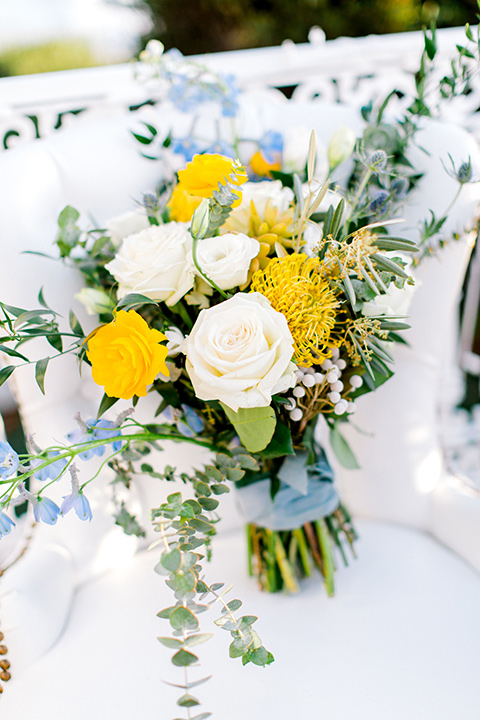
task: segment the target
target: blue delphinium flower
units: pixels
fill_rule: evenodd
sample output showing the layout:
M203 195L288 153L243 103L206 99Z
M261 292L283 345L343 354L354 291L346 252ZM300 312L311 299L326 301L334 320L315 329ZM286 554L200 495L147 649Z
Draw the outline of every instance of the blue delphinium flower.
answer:
M270 130L264 133L258 142L260 150L268 163L273 164L278 161L278 155L282 153L284 144L283 141L283 136L277 131Z
M183 436L192 438L204 429L204 420L194 409L182 403L183 414L181 411L169 406L162 412L162 416L166 421L176 425L177 429Z
M0 538L4 537L10 533L15 524L11 518L3 512L0 512Z
M19 459L18 455L8 442L0 441L0 479L4 480L13 476L17 470L19 465Z
M51 479L52 480L59 478L67 464L67 458L62 458L62 459L55 461L49 465L34 473L34 477L38 480L43 482ZM46 459L37 459L32 462L33 466L41 465ZM50 458L60 455L60 451L53 451L46 456Z
M19 495L30 502L33 506L34 517L37 522L43 522L50 525L54 525L57 521L60 510L56 503L48 498L34 494L26 490L24 483L20 483L18 486ZM18 497L13 499L13 502L19 502Z
M48 498L40 496L33 499L33 510L35 519L38 523L40 521L53 526L57 521L60 510L56 503Z
M71 475L72 492L68 496L64 496L62 504L60 508L60 514L63 516L67 514L70 510L74 509L79 519L91 521L92 517L92 511L88 500L80 487L78 476L78 471L75 463L72 463L69 468Z
M194 138L190 137L186 137L182 138L172 138L170 148L174 153L183 155L186 161L186 162L190 162L195 154L199 154L201 152L201 148Z
M206 147L205 153L214 154L218 154L229 157L235 158L237 154L233 146L222 140L218 139L207 148Z
M189 426L194 432L196 434L200 433L203 429L205 424L203 419L194 409L189 406L182 404L182 408L184 413L185 420Z
M224 84L223 93L223 97L221 102L222 106L222 115L226 117L232 117L236 115L238 111L238 100L239 90L236 77L232 74L227 75L219 75Z
M76 418L80 426L67 434L66 437L72 444L79 444L99 440L107 440L116 436L121 436L121 430L116 423L103 419L90 419L84 422L77 413ZM102 456L105 451L105 446L99 446L95 448L90 448L78 454L81 460L88 460L95 456ZM121 440L111 443L113 450L116 451L120 450L122 444Z

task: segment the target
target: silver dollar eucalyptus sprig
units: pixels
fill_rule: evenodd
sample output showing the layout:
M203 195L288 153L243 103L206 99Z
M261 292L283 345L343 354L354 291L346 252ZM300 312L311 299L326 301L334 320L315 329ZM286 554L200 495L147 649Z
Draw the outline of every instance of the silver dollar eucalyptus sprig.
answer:
M234 614L243 604L238 598L226 602L225 597L232 587L225 588L223 583L207 584L203 578L201 562L205 556L197 551L204 546L208 555L211 536L215 533L214 524L216 518L211 516L220 503L213 495L220 495L229 491L227 482L239 480L244 475L245 469L253 470L258 469L256 461L246 453L240 452L234 457L221 453L217 454L214 464L205 466L203 470L195 470L191 477L181 473L180 478L190 480L195 489L196 499L183 499L180 492L169 495L166 502L152 512L152 518L161 537L154 545L163 545L163 550L159 562L155 568L156 572L166 577L166 583L174 592L176 604L158 612L158 617L169 620L173 635L158 638L163 645L175 651L171 659L174 666L184 669L184 683L174 685L183 691L176 704L186 709L187 717L177 720L203 720L211 715L207 712L191 716L189 709L200 705L200 701L190 692L193 688L207 681L209 676L193 681L189 679L188 668L197 666L199 657L191 650L213 637L211 633L201 632L198 615L208 610L216 603L222 604L221 617L214 622L218 627L229 632L232 639L229 649L230 658L241 657L244 665L250 662L263 667L273 662L273 656L263 645L259 636L252 627L258 617L251 615L244 615L237 619ZM171 468L166 468L169 478L174 477L175 471Z

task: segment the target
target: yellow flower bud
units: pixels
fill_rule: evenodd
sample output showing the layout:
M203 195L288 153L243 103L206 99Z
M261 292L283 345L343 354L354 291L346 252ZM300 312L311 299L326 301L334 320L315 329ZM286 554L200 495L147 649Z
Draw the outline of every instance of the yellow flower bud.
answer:
M150 385L158 374L170 375L165 363L167 348L159 343L167 338L162 333L149 327L147 323L139 314L132 310L128 311L119 310L111 323L101 326L89 336L87 354L92 366L92 375L95 382L103 387L107 396L128 399L134 396L145 396L147 392L147 385Z
M272 163L268 163L260 151L258 151L250 158L250 166L254 174L263 177L269 177L271 171L281 171L281 164L279 161Z
M328 147L328 159L330 171L334 169L340 164L349 158L354 149L356 141L356 136L353 130L345 126L340 126L331 137Z
M194 197L187 192L181 183L178 183L175 187L168 203L167 206L170 210L170 218L172 221L183 222L189 222L191 219L195 210L202 201L202 197Z

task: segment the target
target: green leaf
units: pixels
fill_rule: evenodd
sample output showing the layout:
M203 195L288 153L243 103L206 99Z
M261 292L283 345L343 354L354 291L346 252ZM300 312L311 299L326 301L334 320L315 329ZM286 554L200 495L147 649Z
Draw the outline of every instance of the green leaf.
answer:
M161 558L161 564L163 567L171 572L176 572L180 568L182 556L178 549L175 549L169 552L163 552Z
M185 640L184 643L186 647L191 647L199 645L207 641L213 637L213 633L200 633L188 636Z
M226 494L230 491L228 486L224 484L212 484L210 487L211 491L216 495Z
M337 458L342 466L348 469L359 469L360 467L350 447L347 442L341 434L336 426L333 426L330 431L330 444Z
M138 293L129 293L121 299L118 303L116 307L117 310L123 309L124 310L128 310L138 306L147 305L153 305L157 306L159 304L157 302L146 296Z
M198 518L193 518L189 523L190 526L201 532L206 533L210 533L214 530L213 525L205 521Z
M247 616L242 616L239 621L240 626L245 627L249 627L255 623L258 619L256 616L246 615Z
M58 333L51 334L47 334L46 337L47 341L53 348L59 352L63 352L63 341L62 336Z
M15 316L16 317L17 317L27 312L27 310L13 306L2 303L0 303L0 306L10 314Z
M97 419L99 418L110 408L118 401L118 398L108 396L104 394L99 406L97 414Z
M220 403L227 417L234 427L244 447L250 452L259 452L266 448L273 436L276 425L276 419L274 410L271 406L255 408L240 408L237 413L222 403Z
M245 472L245 471L239 468L227 468L225 474L226 474L226 478L230 481L235 482L239 480L244 476Z
M46 358L41 359L36 363L35 368L35 379L39 388L43 394L45 394L45 390L44 386L45 376L47 368L50 358L46 356Z
M200 701L187 693L182 696L181 696L177 702L177 704L181 707L192 707L200 705Z
M262 646L258 648L250 651L248 653L249 660L256 665L264 667L268 662L268 653L266 649Z
M213 511L218 507L219 503L219 501L214 498L210 498L200 497L199 496L198 501L204 510L209 511Z
M69 322L72 332L82 337L84 336L84 332L80 323L74 312L70 309L69 318Z
M189 609L182 606L180 606L174 610L169 617L170 623L175 630L197 630L199 624L196 617Z
M38 295L38 301L40 305L47 309L50 309L46 302L44 298L43 291L43 287L42 287L39 292Z
M265 449L260 452L261 457L266 458L273 458L296 454L293 448L291 433L286 424L279 420L278 419L273 436L270 442Z
M9 348L4 346L2 347L1 348L1 352L9 356L15 357L23 360L27 362L28 362L28 358L12 348ZM10 339L5 337L5 341L10 341Z
M381 268L403 278L408 279L408 275L403 269L403 268L392 260L376 253L371 255L371 259L375 261L376 265Z
M62 229L67 227L76 223L80 216L80 213L76 209L71 206L66 206L61 212L58 218L58 226Z
M166 647L174 649L177 649L182 648L184 642L177 639L169 637L157 637L157 639L160 643Z
M192 653L188 652L181 648L172 658L172 662L175 666L184 667L189 666L198 661L198 657Z
M15 366L6 366L0 370L0 386L4 384L9 377L11 376L15 369Z

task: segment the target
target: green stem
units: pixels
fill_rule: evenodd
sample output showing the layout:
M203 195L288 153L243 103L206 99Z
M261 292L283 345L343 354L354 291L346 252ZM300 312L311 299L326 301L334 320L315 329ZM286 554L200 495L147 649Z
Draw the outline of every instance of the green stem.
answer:
M285 586L290 593L295 593L299 591L299 586L295 578L292 567L288 561L284 547L278 532L273 532L275 557Z
M199 274L205 281L222 295L227 300L230 296L218 287L219 286L207 276L200 267L197 258L197 251L198 237L193 235L192 256L194 263L196 269Z
M332 549L328 529L324 519L322 518L315 522L315 527L324 565L325 588L329 597L334 596L334 573L335 569L333 560Z
M297 541L298 545L299 554L301 561L302 567L306 577L310 577L312 573L309 557L308 547L302 527L293 531L293 534Z

